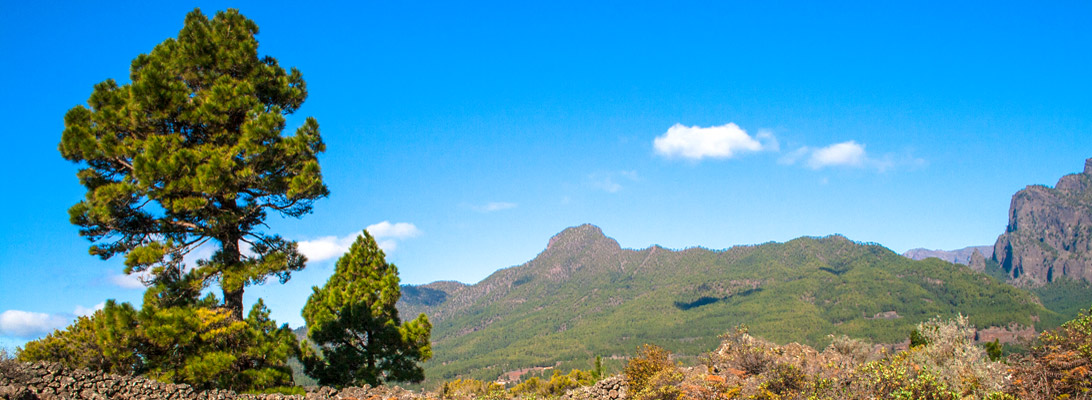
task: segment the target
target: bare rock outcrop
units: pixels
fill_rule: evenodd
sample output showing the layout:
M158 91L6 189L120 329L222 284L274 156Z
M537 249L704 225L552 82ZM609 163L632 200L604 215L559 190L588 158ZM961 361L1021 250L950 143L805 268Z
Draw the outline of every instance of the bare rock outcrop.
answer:
M1040 286L1063 276L1092 282L1092 158L1086 160L1083 172L1062 177L1054 188L1038 185L1029 186L1015 194L1012 198L1006 232L999 237L994 246L993 258L1018 285Z
M969 265L973 260L973 253L978 252L987 256L991 256L993 252L993 246L973 246L955 250L933 250L921 248L917 248L906 251L902 256L916 260L923 260L929 258L937 258L948 262Z

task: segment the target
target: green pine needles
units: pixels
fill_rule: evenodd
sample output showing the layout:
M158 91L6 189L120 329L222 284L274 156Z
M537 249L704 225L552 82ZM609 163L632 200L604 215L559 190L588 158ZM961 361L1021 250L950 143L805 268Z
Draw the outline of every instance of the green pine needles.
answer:
M183 30L132 61L128 85L109 79L96 85L86 104L68 110L59 150L64 158L82 166L77 175L87 190L85 199L69 209L70 220L91 243L90 253L105 259L124 254L126 274L142 273L148 286L141 309L109 301L105 308L44 339L28 343L18 356L23 361L47 360L76 367L145 375L163 381L190 384L197 388L225 388L240 391L292 385L288 359L299 356L299 345L287 325L277 326L261 299L244 318L243 289L275 276L283 283L306 264L295 243L259 230L269 213L298 218L310 212L315 201L328 195L316 156L325 150L315 119L310 118L292 135L283 135L287 115L294 113L307 97L306 85L299 70L285 71L272 56L258 56L257 24L230 8L210 19L197 9L187 14ZM185 266L182 258L206 243L216 249L210 258ZM217 284L222 291L222 299L204 291Z
M315 346L303 345L303 361L307 374L317 379L320 384L338 386L366 384L375 385L390 381L407 382L421 382L424 378L423 369L417 364L430 358L432 354L430 341L431 325L425 314L420 314L414 321L401 322L395 305L401 295L397 267L386 262L384 253L366 230L337 262L334 274L322 288L315 287L302 312L308 328L308 336Z
M154 280L174 269L180 269L182 257L203 243L218 246L215 254L192 272L202 284L218 283L223 292L223 301L236 319L243 319L243 288L276 275L283 283L306 262L294 243L260 231L269 212L297 218L310 212L314 201L328 195L316 156L325 150L316 120L310 118L292 135L282 135L287 115L294 113L307 97L306 85L299 70L285 71L272 56L258 56L257 24L230 8L210 19L196 9L187 15L177 39L170 38L132 61L129 84L120 85L111 78L95 86L86 106L80 104L68 111L59 149L64 158L84 166L76 175L87 190L86 198L69 209L71 222L80 227L80 234L93 242L89 252L104 259L124 253L127 273L148 271Z

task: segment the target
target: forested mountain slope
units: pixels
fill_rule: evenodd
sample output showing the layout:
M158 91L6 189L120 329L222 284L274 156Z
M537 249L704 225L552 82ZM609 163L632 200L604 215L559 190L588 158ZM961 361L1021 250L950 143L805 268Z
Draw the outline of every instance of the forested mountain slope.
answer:
M1043 317L1055 319L1032 295L965 266L932 259L915 262L878 245L857 243L839 235L820 238L805 237L786 242L714 250L696 248L674 251L655 246L640 250L623 249L593 225L569 228L552 238L544 251L527 264L500 270L473 286L450 281L404 287L400 311L406 317L425 311L433 322L434 358L425 364L429 381L450 379L460 375L493 380L503 372L531 366L549 366L559 362L584 367L596 356L629 355L639 344L654 343L684 355L696 355L716 345L718 336L739 324L748 324L753 334L780 342L797 341L821 346L830 334L842 334L888 343L903 342L915 324L934 316L969 315L975 326L1033 325Z

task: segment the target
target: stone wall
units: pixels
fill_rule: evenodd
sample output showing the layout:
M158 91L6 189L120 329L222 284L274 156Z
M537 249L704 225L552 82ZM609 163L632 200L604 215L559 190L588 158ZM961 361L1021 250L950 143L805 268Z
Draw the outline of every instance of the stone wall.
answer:
M42 362L34 363L23 363L11 361L0 361L0 400L104 399L127 400L284 400L292 399L309 400L359 399L364 400L390 400L431 399L428 395L405 390L398 387L357 387L338 390L330 387L310 387L306 395L294 395L272 394L260 395L238 394L232 391L223 390L195 391L188 385L171 384L134 376L124 376L78 369L69 369L60 365Z
M560 398L562 400L622 400L626 398L627 387L621 376L613 376L602 380L592 386L579 388L570 391Z
M59 364L41 362L27 363L0 360L0 400L55 400L68 399L157 400L437 400L434 394L409 391L398 387L357 387L338 389L327 387L307 387L307 395L266 394L262 395L240 394L226 390L195 391L189 385L165 383L137 376L123 376L79 369L68 369ZM624 399L626 390L621 378L615 375L592 386L574 389L564 396L564 400Z

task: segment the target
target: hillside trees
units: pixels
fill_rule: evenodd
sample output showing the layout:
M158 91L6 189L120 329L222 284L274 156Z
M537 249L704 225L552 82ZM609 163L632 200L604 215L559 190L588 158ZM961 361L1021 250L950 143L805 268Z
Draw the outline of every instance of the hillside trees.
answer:
M67 112L59 150L64 158L84 166L76 175L87 190L86 198L69 209L71 222L80 227L80 234L93 242L89 253L105 259L124 253L126 273L147 272L153 280L182 267L181 258L205 243L217 247L212 257L199 262L194 275L203 285L220 284L224 305L236 320L242 320L244 288L276 275L283 283L306 262L293 242L260 231L269 212L297 218L311 211L313 202L327 195L316 156L325 150L316 120L310 118L292 135L282 135L287 115L297 111L307 96L306 85L299 70L285 71L272 56L258 57L257 25L234 10L219 12L211 20L196 9L187 15L177 39L168 39L132 61L129 84L120 85L111 78L95 86L86 106L80 104Z
M386 262L384 253L366 230L352 245L347 253L337 260L334 274L322 288L315 287L303 310L310 340L314 342L321 354L315 354L310 347L305 346L303 360L307 373L318 380L320 384L340 386L365 383L375 385L390 381L418 382L424 379L423 369L417 364L430 358L432 354L430 341L431 325L424 313L411 321L401 322L395 305L401 295L397 267Z

